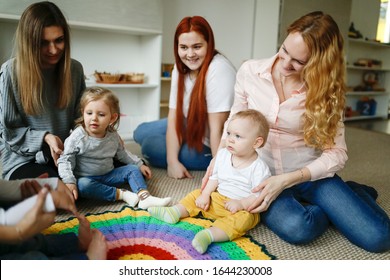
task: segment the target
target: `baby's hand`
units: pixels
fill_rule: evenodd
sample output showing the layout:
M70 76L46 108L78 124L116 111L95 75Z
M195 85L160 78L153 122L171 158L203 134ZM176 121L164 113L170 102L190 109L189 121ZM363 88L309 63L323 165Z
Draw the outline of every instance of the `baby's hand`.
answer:
M196 200L195 202L196 206L206 211L209 207L210 203L210 196L202 193Z
M241 202L240 200L230 199L232 200L228 200L225 204L225 209L229 211L234 214L235 213L239 211L244 209L244 207Z

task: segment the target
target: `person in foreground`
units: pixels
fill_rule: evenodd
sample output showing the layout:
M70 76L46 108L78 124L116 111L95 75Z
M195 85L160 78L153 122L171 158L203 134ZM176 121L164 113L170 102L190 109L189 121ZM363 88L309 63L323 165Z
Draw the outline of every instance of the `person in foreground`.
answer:
M22 14L16 31L15 46L15 52L16 56L3 64L0 71L0 149L2 158L3 178L7 179L35 178L44 173L48 173L50 177L58 177L56 162L63 149L63 142L68 135L79 113L78 107L80 98L85 87L84 73L81 63L70 58L70 34L69 27L64 16L58 7L52 2L44 1L31 4Z
M0 259L88 259L93 260L106 259L107 251L107 244L104 235L96 229L91 229L88 220L82 215L78 213L72 195L64 184L57 178L38 178L34 179L27 179L7 181L8 180L0 180L0 205L13 202L15 205L7 209L0 208ZM79 226L78 237L73 233L46 235L39 233L54 223L54 219L56 214L55 210L60 208L72 212L77 218L79 222Z
M177 26L174 38L174 46L175 64L172 75L168 118L139 125L134 132L134 140L141 145L142 153L151 165L161 168L167 168L168 176L176 179L193 177L188 170L206 170L212 157L216 155L224 124L229 114L230 109L233 103L235 77L236 73L235 69L228 59L216 50L213 32L209 24L202 16L184 17Z
M342 36L336 23L330 15L317 11L303 16L291 24L287 31L288 35L281 46L278 54L268 59L247 61L240 68L237 74L234 105L231 110L231 115L248 108L256 109L265 115L270 126L270 131L267 143L261 151L261 156L270 168L273 176L265 180L252 191L261 193L247 209L252 213L261 212L262 222L281 238L289 243L298 244L309 243L324 233L331 224L352 243L370 252L384 252L390 249L390 221L388 215L376 202L377 192L373 188L353 182L344 182L336 173L343 168L347 160L347 149L345 139L345 128L343 122L343 113L345 105L345 67ZM203 185L212 169L212 163L204 179Z
M57 162L60 176L77 200L79 192L81 197L98 199L110 201L123 200L134 208L138 203L139 208L146 209L151 206L164 206L170 204L171 198L160 198L152 196L147 189L144 176L148 179L152 176L150 168L144 164L142 160L125 149L124 144L117 132L117 128L119 124L120 108L118 98L110 90L100 87L91 87L86 90L81 99L80 107L82 116L76 121L76 128L66 140L64 150ZM133 192L118 188L118 187L128 182ZM124 166L114 168L114 160L124 164Z
M197 216L200 212L204 217L215 220L212 226L197 233L192 242L193 247L201 254L205 253L209 245L213 242L221 242L235 239L243 235L249 230L257 225L260 219L259 214L255 213L250 213L246 210L256 199L259 194L251 191L271 175L269 168L260 157L256 150L261 148L266 142L269 129L268 123L262 114L255 110L245 110L237 113L230 119L227 130L226 147L217 152L213 173L204 189L198 189L191 192L176 205L171 207L152 207L147 210L153 217L169 223L176 223L181 218Z

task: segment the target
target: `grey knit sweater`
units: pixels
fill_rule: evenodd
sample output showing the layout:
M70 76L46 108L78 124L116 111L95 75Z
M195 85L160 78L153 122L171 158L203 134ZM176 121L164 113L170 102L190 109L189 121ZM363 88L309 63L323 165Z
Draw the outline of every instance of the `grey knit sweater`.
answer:
M46 103L45 111L41 114L37 116L26 115L22 107L17 89L17 85L13 73L14 58L2 64L0 72L0 149L2 158L3 170L3 178L8 179L14 170L24 164L30 162L34 162L36 154L41 151L49 158L51 157L48 145L43 140L46 133L50 133L60 137L64 142L74 125L74 121L79 115L79 102L82 94L86 87L82 65L77 60L72 60L71 67L73 98L68 107L60 110L55 106L57 99L58 91L55 85L55 73L53 70L44 72L44 99Z
M60 177L64 183L69 184L69 183L76 184L79 177L92 176L97 176L106 174L114 169L114 159L125 164L132 164L140 167L143 163L140 158L126 150L117 132L107 132L104 138L96 138L88 135L84 128L79 125L65 141L64 151L58 161L58 169Z

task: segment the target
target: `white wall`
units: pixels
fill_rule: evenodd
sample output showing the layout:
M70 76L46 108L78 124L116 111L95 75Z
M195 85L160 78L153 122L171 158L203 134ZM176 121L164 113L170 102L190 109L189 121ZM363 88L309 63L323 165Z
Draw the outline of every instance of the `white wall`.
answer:
M262 58L269 57L273 55L277 52L277 47L279 27L280 1L274 0L273 1L267 0L257 0L256 7L255 22L254 26L253 39L253 45L252 58Z
M356 0L288 0L282 0L281 18L280 25L279 44L282 43L286 35L286 29L292 22L305 14L313 11L320 10L331 15L334 19L338 25L340 30L346 39L350 23L351 3ZM360 1L370 2L366 0L362 0ZM367 8L367 2L364 6ZM378 14L379 16L379 9Z
M310 11L319 10L332 14L346 38L351 20L355 23L355 27L361 31L365 37L375 38L377 21L379 13L379 0L281 0L282 5L280 10L280 0L135 0L130 1L126 0L53 0L64 12L71 21L87 21L115 25L162 30L163 36L162 63L174 63L173 48L173 38L175 29L180 20L185 16L198 15L204 16L210 23L215 34L216 47L230 59L237 68L245 59L268 57L277 52L278 43L284 40L286 27L295 19ZM30 4L37 1L27 0L0 0L0 13L5 13L19 15ZM8 42L0 41L0 60L10 57L11 35Z
M160 0L101 0L50 0L56 3L65 15L68 20L103 24L137 28L157 30L161 31L162 23L162 1ZM40 1L28 0L0 0L0 13L6 14L19 15L31 4Z
M352 3L350 20L354 23L354 27L362 33L363 37L371 40L376 38L380 7L380 0L353 0Z

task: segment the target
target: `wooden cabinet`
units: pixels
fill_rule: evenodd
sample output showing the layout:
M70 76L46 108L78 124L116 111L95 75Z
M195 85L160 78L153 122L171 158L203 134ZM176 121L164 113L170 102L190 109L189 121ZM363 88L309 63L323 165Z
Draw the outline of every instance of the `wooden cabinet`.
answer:
M161 90L160 109L160 118L165 118L168 116L169 106L170 89L171 85L171 78L169 77L161 77Z
M347 109L346 114L346 120L354 120L374 118L388 118L389 112L390 73L390 45L378 43L359 39L354 39L348 38L347 66L347 79L348 91L346 94ZM376 84L365 83L365 80L373 78ZM361 65L354 65L361 59ZM374 59L374 64L370 61Z
M72 57L82 63L86 77L87 86L99 85L108 88L116 93L120 99L121 111L123 115L120 120L119 132L124 140L132 140L134 129L142 122L156 120L160 118L160 90L161 82L160 78L162 47L162 36L161 31L92 23L75 22L69 21L71 31ZM94 71L116 73L136 72L145 74L144 84L110 84L96 83L93 75ZM0 28L1 32L0 39L2 49L8 52L0 53L1 63L10 57L11 44L5 42L11 42L13 37L9 38L9 34L13 34L16 28L19 16L0 14ZM7 38L3 37L7 34Z

